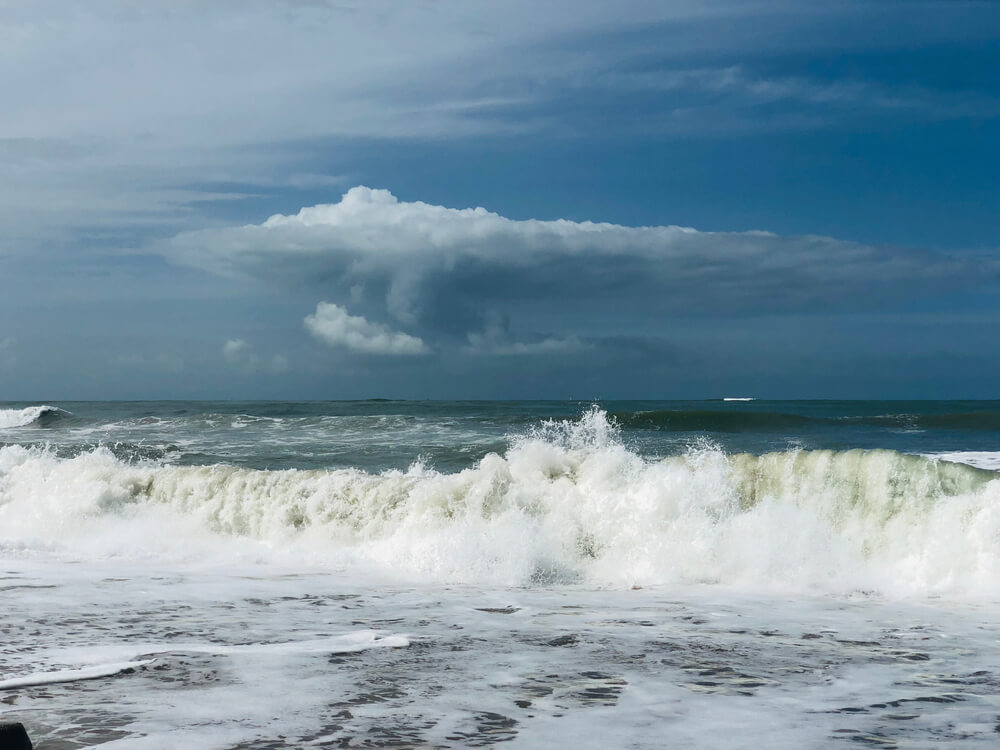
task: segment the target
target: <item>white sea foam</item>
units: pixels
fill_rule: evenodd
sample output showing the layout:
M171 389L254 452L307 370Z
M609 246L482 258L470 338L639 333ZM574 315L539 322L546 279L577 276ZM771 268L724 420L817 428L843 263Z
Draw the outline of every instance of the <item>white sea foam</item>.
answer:
M789 596L698 586L624 588L379 585L360 575L260 567L144 566L112 561L81 565L6 559L0 585L20 587L15 595L4 595L4 644L0 651L0 673L39 682L49 672L72 669L93 675L128 660L151 662L107 677L9 692L4 719L24 722L39 747L163 748L308 747L387 745L403 747L550 747L571 742L575 748L828 748L858 736L911 747L995 748L1000 630L996 604L950 600L892 601L870 596ZM402 640L397 633L408 633L409 648L384 648ZM350 631L359 627L380 628L378 637Z
M83 667L32 673L17 677L0 680L0 690L8 690L70 682L90 680L114 675L149 664L151 660L139 660L95 665Z
M78 662L76 667L33 672L0 680L0 691L60 683L91 680L112 676L154 663L157 656L176 654L202 654L218 656L246 656L252 658L274 655L346 654L377 648L404 648L410 644L405 636L379 634L369 630L348 633L338 636L271 643L257 643L234 645L180 642L162 643L130 643L114 646L61 649L48 649L47 658L61 662L71 661ZM108 657L125 660L107 662Z
M38 405L19 409L0 409L0 429L8 429L26 426L38 421L44 414L55 413L68 414L64 410L48 405Z
M978 468L994 471L1000 471L1000 452L976 451L959 451L955 452L946 452L927 455L931 458L936 458L947 461L966 464Z
M646 460L624 446L604 413L593 409L579 422L551 422L513 443L504 455L490 454L473 468L448 475L417 464L405 472L321 471L259 471L221 465L194 467L123 463L104 448L65 460L43 450L13 446L0 449L0 546L30 554L52 553L89 559L105 557L186 558L202 555L248 554L341 565L371 564L409 578L484 584L519 584L585 581L618 585L702 581L770 588L838 590L861 588L897 593L993 591L1000 572L1000 481L995 473L947 462L888 451L794 451L762 455L728 455L708 445L661 461Z

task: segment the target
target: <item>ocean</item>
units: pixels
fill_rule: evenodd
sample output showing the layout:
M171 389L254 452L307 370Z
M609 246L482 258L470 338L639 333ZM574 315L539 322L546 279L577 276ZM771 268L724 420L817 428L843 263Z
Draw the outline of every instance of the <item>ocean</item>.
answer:
M22 721L41 750L72 748L550 747L613 748L993 748L1000 745L1000 401L765 401L736 399L708 401L492 402L391 401L317 402L0 402L0 721Z

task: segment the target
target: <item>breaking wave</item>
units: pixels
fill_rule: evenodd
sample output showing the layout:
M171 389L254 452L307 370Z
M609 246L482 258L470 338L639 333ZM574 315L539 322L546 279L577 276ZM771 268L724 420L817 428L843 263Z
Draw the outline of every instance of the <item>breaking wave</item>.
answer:
M622 443L615 422L595 408L579 420L545 423L464 471L443 474L418 463L406 470L369 473L357 469L264 471L224 465L181 467L145 460L126 462L105 448L67 459L44 449L10 446L0 449L0 548L89 556L166 556L197 541L219 550L235 540L299 559L372 564L404 576L440 581L521 585L583 582L618 585L693 582L820 590L871 589L891 594L957 592L994 594L1000 575L1000 473L888 450L806 451L729 455L708 444L659 461L642 458Z
M40 405L17 409L0 409L0 429L7 429L27 426L35 423L43 425L48 425L65 416L70 416L69 412L50 405Z

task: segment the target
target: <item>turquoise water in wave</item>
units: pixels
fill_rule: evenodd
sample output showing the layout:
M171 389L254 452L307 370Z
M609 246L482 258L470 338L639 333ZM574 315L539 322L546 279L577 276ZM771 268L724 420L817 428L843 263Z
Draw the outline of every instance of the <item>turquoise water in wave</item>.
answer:
M154 459L184 465L223 463L258 469L357 467L369 471L405 468L418 460L443 472L471 467L489 452L503 453L511 437L521 436L547 420L575 420L596 404L620 427L622 442L646 459L679 454L706 441L728 453L761 453L799 449L885 449L918 454L989 453L1000 451L1000 401L498 401L370 401L282 402L253 401L45 402L59 411L13 418L10 414L37 407L41 403L1 402L0 444L49 445L64 457L105 445L123 460Z

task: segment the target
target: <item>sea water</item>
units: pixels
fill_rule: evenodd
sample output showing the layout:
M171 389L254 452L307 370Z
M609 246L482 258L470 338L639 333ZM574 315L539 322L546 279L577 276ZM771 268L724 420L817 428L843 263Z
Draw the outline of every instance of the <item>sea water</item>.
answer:
M768 748L997 746L1000 732L1000 402L777 402L720 400L705 402L221 402L0 404L0 719L23 721L40 748L514 747L518 746Z

